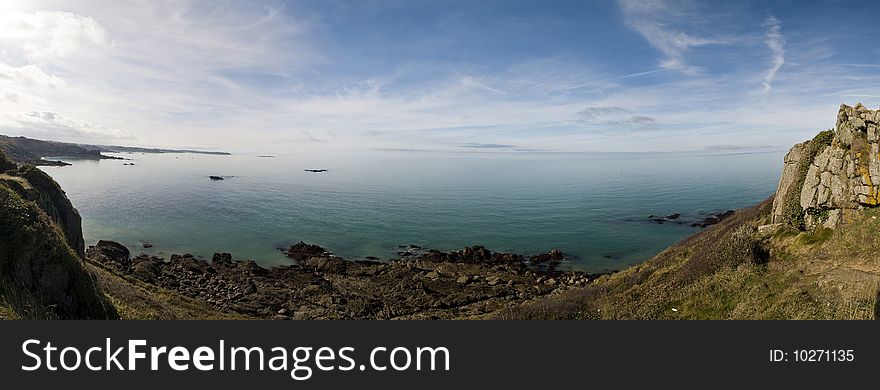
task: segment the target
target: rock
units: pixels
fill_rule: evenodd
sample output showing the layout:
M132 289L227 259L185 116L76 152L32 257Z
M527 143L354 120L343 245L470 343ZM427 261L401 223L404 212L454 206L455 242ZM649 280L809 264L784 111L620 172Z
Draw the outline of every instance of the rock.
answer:
M772 223L787 223L800 229L811 229L820 224L833 229L850 218L852 214L864 207L875 207L880 205L880 110L870 110L860 104L850 107L842 103L839 110L835 129L819 133L813 140L795 145L786 156L785 164L774 201Z
M348 264L349 263L340 258L330 257L312 257L299 261L302 267L311 269L317 272L324 272L337 274L345 272Z
M328 172L328 170L324 169L306 169L303 171L315 173L319 173Z
M532 264L542 264L546 263L553 264L557 264L565 259L564 253L558 249L554 249L547 253L531 256L529 259Z
M279 310L278 309L277 314L281 315L285 315L288 314L288 310L284 308L283 308Z
M799 191L799 188L795 189L791 187L796 183L798 176L798 167L802 156L808 142L803 142L793 146L786 155L784 159L784 165L782 174L778 185L776 194L773 205L773 215L772 219L774 223L781 223L785 213L785 204L780 200L788 198L790 191Z
M214 265L225 264L227 265L232 263L232 255L229 253L214 253L212 259L212 264Z
M117 242L106 240L99 240L95 246L90 246L88 250L88 257L101 263L107 265L124 268L131 266L132 262L130 258L130 252L127 247Z
M660 217L652 214L648 218L659 224L662 224L666 222L673 222L680 223L682 222L678 221L681 216L681 214L677 213L673 213L675 214L672 214Z
M467 284L471 281L471 277L466 275L464 275L457 278L456 281L459 284Z
M757 227L757 232L759 236L768 236L776 232L782 225L782 223L774 223L772 224L762 225Z
M153 244L149 242L143 241L142 244L143 248L148 249L153 247L154 246Z
M717 214L712 214L705 218L700 222L692 224L691 226L696 227L702 227L704 228L718 223L731 216L735 214L735 210L728 210L724 212Z
M496 276L492 276L487 279L487 284L491 286L494 286L502 283L502 281L500 277Z
M290 247L287 251L286 256L293 259L301 261L313 257L317 257L329 255L329 252L317 245L311 244L307 244L302 241Z
M212 176L209 176L210 179L216 181L220 180L224 180L224 178L220 176L210 175Z

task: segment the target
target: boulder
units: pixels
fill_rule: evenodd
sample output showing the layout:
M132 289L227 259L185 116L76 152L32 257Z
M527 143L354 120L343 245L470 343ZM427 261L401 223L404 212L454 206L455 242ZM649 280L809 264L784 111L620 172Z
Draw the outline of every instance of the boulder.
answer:
M128 248L118 242L106 240L99 240L95 246L90 246L88 250L88 257L103 264L117 267L126 268L132 265L132 262L130 258L130 252Z
M317 245L311 244L307 244L301 241L293 246L290 246L286 253L287 257L300 261L305 260L311 257L318 257L330 254L327 250Z

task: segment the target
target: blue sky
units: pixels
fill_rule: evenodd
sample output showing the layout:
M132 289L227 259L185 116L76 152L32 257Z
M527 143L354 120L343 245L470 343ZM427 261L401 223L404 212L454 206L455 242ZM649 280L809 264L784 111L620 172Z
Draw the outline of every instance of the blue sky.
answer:
M396 150L473 152L722 151L781 149L833 126L838 104L861 102L876 109L880 102L880 46L876 45L878 5L864 3L775 1L722 3L713 1L327 1L4 1L0 4L0 133L51 139L154 146L196 146L246 152L306 152Z

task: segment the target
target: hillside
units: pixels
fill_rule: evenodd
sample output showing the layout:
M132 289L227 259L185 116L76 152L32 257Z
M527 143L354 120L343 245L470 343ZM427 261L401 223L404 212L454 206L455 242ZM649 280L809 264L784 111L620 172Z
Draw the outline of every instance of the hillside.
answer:
M89 150L73 144L50 141L46 141L31 139L23 137L11 137L0 135L0 151L3 151L10 158L19 162L35 165L70 165L60 161L44 160L43 157L62 157L86 159L95 159L110 158L106 156L102 156L100 151L94 150Z
M17 166L0 151L0 308L1 317L98 319L117 318L116 310L106 299L96 284L92 275L86 271L82 258L84 248L79 215L56 183L46 174L30 165Z

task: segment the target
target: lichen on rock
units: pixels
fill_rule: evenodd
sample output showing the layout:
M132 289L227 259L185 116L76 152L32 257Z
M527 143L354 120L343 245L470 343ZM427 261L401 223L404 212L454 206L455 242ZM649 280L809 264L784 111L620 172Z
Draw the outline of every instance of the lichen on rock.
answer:
M880 110L870 110L860 104L853 107L841 104L835 129L821 132L813 140L795 145L786 156L784 169L779 183L773 208L773 222L786 224L801 230L810 230L819 225L829 228L834 228L862 208L880 206L880 134Z

